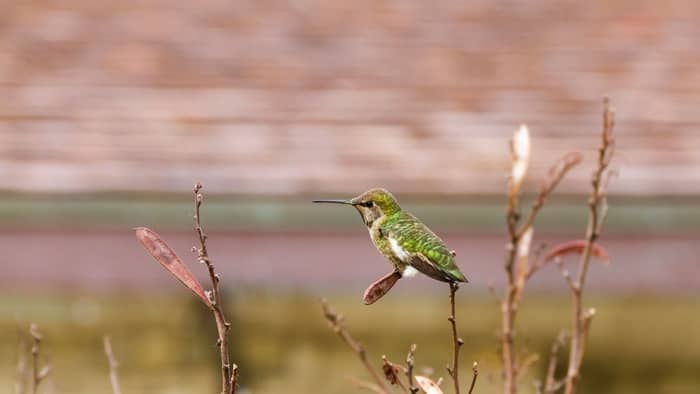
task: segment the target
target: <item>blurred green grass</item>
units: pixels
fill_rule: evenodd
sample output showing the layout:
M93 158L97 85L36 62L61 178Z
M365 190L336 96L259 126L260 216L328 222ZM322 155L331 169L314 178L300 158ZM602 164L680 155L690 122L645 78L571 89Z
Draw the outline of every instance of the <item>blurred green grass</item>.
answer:
M124 393L192 393L215 392L218 381L217 351L214 341L214 328L204 307L183 291L173 294L119 294L94 296L60 295L4 295L0 300L0 388L13 385L19 332L24 334L28 321L36 321L45 337L43 349L53 364L53 382L58 393L110 393L107 362L102 351L101 336L109 333L121 365L120 374ZM700 301L686 298L663 297L594 297L586 299L586 304L597 308L583 370L582 393L694 393L700 386L698 363L700 356ZM251 289L230 294L228 303L233 324L234 357L241 367L243 385L256 393L357 393L347 380L350 375L366 379L366 374L352 353L328 328L322 317L317 297L301 293L276 293ZM447 297L410 295L400 293L369 307L360 304L355 296L338 295L329 297L330 303L345 316L349 329L367 348L376 365L382 354L397 362L403 361L410 343L418 343L417 368L423 374L430 365L434 377L445 376L444 367L450 356L450 338L446 319ZM477 393L499 392L499 374L497 352L498 307L493 299L463 294L458 299L459 332L465 341L462 356L462 374L467 375L472 360L479 360L481 373ZM568 327L570 316L568 295L527 295L520 311L519 338L525 352L536 352L545 358L560 327ZM523 387L530 388L532 379L543 374L547 360L542 359L531 369L532 375L524 379Z

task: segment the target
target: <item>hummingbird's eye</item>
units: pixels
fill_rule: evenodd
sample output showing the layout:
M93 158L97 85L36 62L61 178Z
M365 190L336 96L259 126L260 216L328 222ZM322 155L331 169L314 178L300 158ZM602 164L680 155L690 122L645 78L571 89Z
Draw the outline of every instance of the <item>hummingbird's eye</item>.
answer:
M370 207L374 206L374 202L372 201L368 201L366 204L367 207L372 208Z

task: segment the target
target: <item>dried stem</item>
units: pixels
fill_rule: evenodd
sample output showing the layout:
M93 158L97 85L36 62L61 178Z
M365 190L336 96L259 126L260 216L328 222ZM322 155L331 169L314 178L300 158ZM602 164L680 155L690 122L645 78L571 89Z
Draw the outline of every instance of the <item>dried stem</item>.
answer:
M504 296L501 302L502 322L501 355L503 366L504 394L516 394L518 390L517 383L519 372L519 367L515 349L515 322L521 294L527 280L538 270L542 267L543 262L538 261L535 265L528 267L527 262L529 245L520 245L525 242L530 242L530 234L537 216L549 196L560 182L572 168L581 162L583 156L578 152L569 152L556 161L541 184L540 190L534 202L527 215L520 225L521 219L520 206L520 187L523 181L524 171L519 170L527 167L528 154L518 154L518 149L514 148L522 134L522 129L514 135L511 145L512 171L509 181L506 214L506 220L509 238L506 246L505 267L507 282ZM519 247L525 252L523 256L519 256ZM519 258L524 260L515 268ZM529 151L529 141L524 145Z
M412 394L418 393L419 389L416 387L415 382L413 375L414 363L414 357L417 346L416 344L412 344L407 355L406 362L407 363L406 374L409 384L408 392Z
M447 370L453 381L455 394L460 394L459 377L459 351L464 342L457 335L455 305L455 294L459 287L456 282L449 282L450 290L451 315L447 318L451 325L453 344L453 348L452 367L448 366Z
M237 386L237 365L231 365L229 355L228 342L230 329L230 325L227 321L223 311L220 288L219 284L220 280L219 274L216 273L215 268L209 257L206 246L206 241L207 237L202 228L200 218L200 208L202 204L203 197L200 192L202 185L198 183L194 185L195 204L194 227L199 239L200 247L194 247L193 249L197 254L199 262L207 267L212 286L212 290L206 293L209 299L211 307L216 323L218 336L217 341L217 345L220 351L222 382L222 394L232 394L236 392Z
M555 377L556 367L560 348L564 345L566 337L565 331L561 331L557 338L553 343L551 348L549 362L545 378L545 385L544 394L554 394L557 384Z
M517 246L520 240L517 224L519 216L517 212L518 201L519 197L516 190L516 193L511 192L508 201L506 217L509 234L509 241L506 247L505 267L507 278L507 283L504 297L501 302L502 322L501 356L503 365L504 389L505 394L517 394L517 367L514 346L514 329L517 307L516 300L518 291L514 267L517 255Z
M472 374L472 379L468 392L468 394L472 394L473 390L475 386L478 375L478 363L475 361L473 364L472 368L473 376Z
M399 365L395 364L389 360L384 354L381 359L383 363L382 368L385 378L391 385L398 385L403 391L407 392L408 388L401 382L400 377L400 370ZM401 366L402 369L406 370L406 367Z
M539 355L535 353L533 353L529 355L522 361L522 364L518 372L517 381L521 381L522 378L526 377L528 371L530 367L538 361L539 361Z
M594 172L591 183L592 188L588 203L589 209L589 219L586 234L586 243L580 259L577 278L571 287L574 306L572 337L571 335L569 362L566 379L565 394L571 394L575 393L585 346L587 333L593 313L588 315L584 312L582 304L582 295L594 245L599 237L605 211L606 183L608 168L614 153L615 142L613 137L614 119L614 113L609 104L607 97L604 101L603 128L601 135L601 143L598 150L597 167Z
M537 197L534 202L518 233L519 238L532 226L537 215L543 206L547 198L569 171L571 169L581 162L583 155L579 152L568 152L563 156L550 168L547 176L543 182Z
M363 346L350 335L344 325L343 317L338 314L330 307L325 299L322 302L322 307L323 313L331 328L352 350L358 357L375 382L380 393L386 394L390 392L390 390L385 381L381 379L370 363L367 358L366 351Z
M28 348L25 338L23 334L18 327L18 349L16 373L15 390L15 394L25 394L26 390L26 382L28 370L27 365L27 360L26 356Z
M109 336L104 336L103 339L104 351L109 363L110 373L110 380L112 388L113 394L121 394L120 386L118 376L118 370L119 364L113 352L111 341Z
M366 390L373 392L377 394L386 394L386 392L375 384L373 383L361 380L354 377L348 377L348 379L352 384L358 388Z
M32 356L32 378L33 383L32 388L32 393L35 394L38 392L38 388L41 382L49 375L51 368L50 364L47 364L39 370L40 344L43 338L39 332L36 324L32 323L29 330L32 340L31 354Z

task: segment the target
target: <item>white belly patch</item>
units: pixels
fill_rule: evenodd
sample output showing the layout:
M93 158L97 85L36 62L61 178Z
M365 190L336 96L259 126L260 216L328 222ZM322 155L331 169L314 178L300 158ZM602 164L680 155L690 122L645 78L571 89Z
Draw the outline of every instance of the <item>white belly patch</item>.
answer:
M399 259L404 262L408 262L411 258L411 254L401 247L396 239L390 238L389 240L390 246L392 250ZM418 272L415 268L410 265L406 265L402 273L402 277L411 277L415 276Z
M399 259L405 262L409 259L410 259L410 254L405 250L401 247L396 239L390 238L389 240L390 246L392 250L396 255Z
M403 272L402 273L402 277L409 277L407 278L414 277L418 272L419 271L412 266L408 265L407 265L406 266Z

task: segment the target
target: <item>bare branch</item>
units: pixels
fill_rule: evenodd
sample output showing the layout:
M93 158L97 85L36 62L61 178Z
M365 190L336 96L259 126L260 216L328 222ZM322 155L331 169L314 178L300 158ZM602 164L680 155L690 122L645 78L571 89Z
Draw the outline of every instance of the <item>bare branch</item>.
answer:
M453 381L455 394L460 394L459 377L459 352L461 347L464 343L462 339L457 337L455 305L455 294L459 287L456 282L449 282L450 290L451 315L447 318L451 325L453 344L453 350L452 367L448 366L447 370Z
M517 380L519 381L526 376L529 369L532 365L538 361L539 361L539 355L534 353L526 357L518 371Z
M18 348L15 387L15 394L26 394L26 383L28 375L27 359L26 355L29 349L27 343L23 334L23 329L21 333L19 325L17 328L18 334Z
M549 170L547 176L543 181L541 185L540 191L531 208L518 233L520 236L524 233L532 226L537 215L544 204L546 199L570 170L581 162L583 157L581 152L569 152L559 158Z
M468 392L468 394L472 394L473 390L475 386L478 375L478 364L475 360L472 366L472 379Z
M409 387L408 391L412 394L416 394L419 390L414 383L413 373L414 365L414 357L417 346L416 344L412 344L407 355L406 362L407 363L406 374L409 383Z
M135 228L137 238L146 249L148 253L187 287L210 308L215 319L217 330L217 345L220 351L221 367L222 394L234 394L237 389L238 370L236 364L231 364L230 359L228 345L230 326L225 317L220 290L220 279L208 254L206 244L206 236L201 225L201 217L200 210L204 196L200 192L202 185L197 182L193 189L195 206L194 227L197 234L200 246L191 248L197 255L198 261L206 266L210 277L212 289L211 291L205 291L200 283L177 255L156 232L145 227Z
M499 297L496 291L496 289L494 284L492 281L488 283L488 289L490 294L497 305L501 305L502 300Z
M218 336L217 341L217 345L220 351L222 382L222 394L232 394L236 392L237 369L237 365L231 365L229 354L228 343L230 331L230 324L227 320L223 311L221 294L220 289L220 277L215 268L208 254L206 243L207 237L201 225L201 217L200 210L203 200L203 196L200 192L202 186L199 182L193 187L195 208L194 218L194 227L199 239L199 248L192 248L197 253L198 261L206 266L211 280L212 290L207 294L216 323ZM236 374L232 373L236 370Z
M104 336L103 339L104 351L109 363L110 373L110 380L112 388L113 394L119 394L121 393L117 370L118 370L119 364L113 352L111 341L109 336Z
M348 377L348 380L355 386L361 389L367 390L373 392L377 394L386 394L386 392L376 385L370 382L360 380L354 377Z
M563 262L560 258L558 258L555 260L562 276L568 285L572 292L577 293L579 290L578 286L573 280L568 270L564 267Z
M38 392L38 388L40 384L49 374L51 369L51 365L47 364L40 369L39 366L40 346L43 336L38 332L38 327L35 323L31 323L29 331L32 341L31 353L32 357L32 374L33 378L32 393L35 394Z
M529 265L527 259L529 250L530 236L537 215L544 205L546 200L569 171L581 162L583 156L578 152L570 152L559 158L549 170L541 185L539 193L528 213L520 226L521 217L520 208L520 187L526 170L530 147L529 136L526 129L521 128L514 136L511 142L511 160L512 168L507 191L506 220L509 238L506 245L505 268L507 279L504 297L501 301L502 323L502 332L500 354L503 365L504 394L517 394L518 364L515 347L515 322L522 292L528 279L544 265L545 261L536 256L535 264ZM515 263L520 262L516 270ZM526 155L517 152L528 152ZM520 150L515 148L520 144Z
M584 352L587 334L593 314L588 317L582 306L582 296L588 270L595 243L599 237L601 228L602 218L606 206L605 202L609 167L614 153L615 142L613 131L615 122L613 110L610 106L609 100L604 98L603 126L598 154L597 166L593 174L591 182L591 192L588 203L589 209L589 219L586 234L586 243L580 259L578 273L575 285L572 290L574 307L573 322L573 329L570 346L569 363L565 383L565 394L575 394Z
M384 354L382 357L382 369L385 378L392 386L396 385L400 387L404 391L409 391L399 378L400 370L399 366L389 361Z
M556 370L557 361L560 348L564 345L564 342L566 338L566 333L562 330L559 334L557 338L553 343L551 348L549 362L545 378L545 385L544 394L553 394L555 390L556 384L555 374Z
M347 344L358 357L376 384L379 391L377 392L386 394L390 392L389 388L376 372L368 360L364 347L351 336L344 326L343 318L331 308L325 299L321 300L322 305L322 309L324 316L328 322L331 329Z

